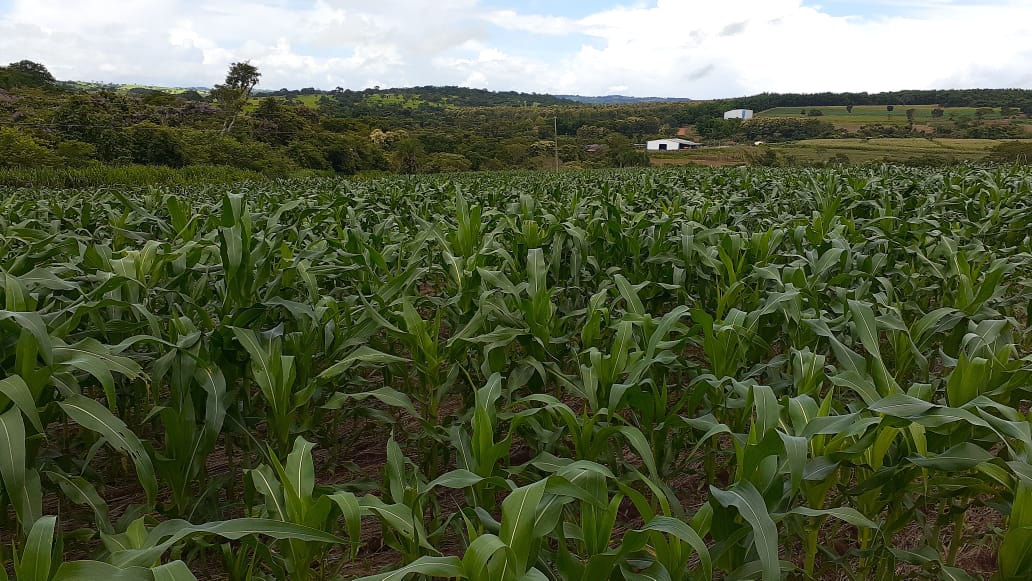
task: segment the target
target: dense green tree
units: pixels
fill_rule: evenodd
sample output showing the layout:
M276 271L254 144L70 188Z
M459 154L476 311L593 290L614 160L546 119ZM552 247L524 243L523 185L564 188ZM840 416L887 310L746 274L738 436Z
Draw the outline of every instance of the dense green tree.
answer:
M635 149L631 141L622 135L612 135L606 141L607 148L604 154L605 163L610 167L645 167L650 165L650 159L647 153L641 150Z
M97 148L92 144L80 141L69 140L58 143L56 150L57 155L61 158L63 164L72 167L80 167L88 164L96 160L97 156Z
M52 151L41 145L30 135L16 128L0 128L0 167L37 167L55 165L57 161L56 157Z
M328 170L333 169L321 150L313 143L306 141L296 141L289 144L286 150L286 155L300 167L305 169L324 170Z
M463 155L451 153L434 153L429 155L426 165L426 172L431 173L463 172L472 170L472 163Z
M609 129L602 127L591 125L583 125L577 129L576 134L577 138L589 141L600 142L605 140L611 132Z
M142 104L158 107L164 107L175 106L180 100L178 96L167 91L149 90L142 95Z
M253 132L256 139L268 143L278 145L285 145L293 141L305 129L306 121L299 113L296 106L284 103L279 98L266 98L259 99L259 105L251 115L253 123Z
M127 132L132 162L145 165L164 165L172 167L182 167L187 161L184 146L177 132L167 127L160 126L150 122L143 122L129 128Z
M133 123L132 119L140 114L134 103L139 99L105 92L95 94L81 95L73 95L62 101L53 113L53 122L61 136L65 139L85 142L94 145L101 160L108 163L120 163L128 161L130 156L128 139L124 129Z
M740 134L750 141L785 141L831 137L835 135L835 127L830 123L815 119L805 119L782 117L763 117L746 121L741 124Z
M733 138L740 129L742 121L739 119L734 119L726 120L721 117L714 117L698 122L695 126L695 130L703 140L712 141L725 141Z
M380 149L374 146L372 142L366 137L354 134L337 134L324 132L311 136L309 141L322 152L323 156L335 172L346 175L351 175L363 170L390 170L390 165Z

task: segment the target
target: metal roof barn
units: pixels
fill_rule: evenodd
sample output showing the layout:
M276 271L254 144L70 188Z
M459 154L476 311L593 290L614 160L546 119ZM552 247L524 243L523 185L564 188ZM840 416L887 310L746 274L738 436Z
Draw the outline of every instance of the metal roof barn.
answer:
M680 138L670 138L666 139L652 140L647 142L646 149L650 151L676 151L686 149L693 149L701 146L701 144L688 140Z

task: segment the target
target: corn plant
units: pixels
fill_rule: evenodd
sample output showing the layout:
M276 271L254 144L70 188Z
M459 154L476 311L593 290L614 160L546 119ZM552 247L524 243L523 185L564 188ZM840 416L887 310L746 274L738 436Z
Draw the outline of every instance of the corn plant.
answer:
M396 177L371 180L306 179L223 184L54 190L31 188L8 191L0 203L0 576L33 579L349 578L594 579L966 578L978 575L965 545L985 546L999 579L1024 579L1030 566L1032 339L1027 318L1032 307L1032 172L1022 167L913 168L872 165L830 169L700 168Z

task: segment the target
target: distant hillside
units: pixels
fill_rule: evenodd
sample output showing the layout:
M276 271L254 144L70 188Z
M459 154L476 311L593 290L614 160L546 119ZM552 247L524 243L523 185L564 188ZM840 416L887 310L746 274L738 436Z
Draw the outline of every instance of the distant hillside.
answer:
M47 87L56 81L49 71L43 66L28 60L23 61L11 63L7 66L0 66L0 89L10 89L22 87Z
M554 95L559 98L586 104L626 104L649 103L676 103L693 101L689 98L640 97L632 97L620 95L592 96L568 95Z
M201 86L187 87L172 87L132 84L125 84L98 82L91 81L87 82L81 81L58 81L55 85L70 90L88 92L107 91L122 94L139 94L157 91L174 94L179 94L192 91L204 95L208 94L210 88Z
M938 105L944 107L1010 107L1022 109L1032 106L1032 89L953 89L933 90L908 90L872 93L835 93L829 92L802 94L794 93L764 93L756 95L722 100L731 103L736 107L747 108L761 111L778 107L818 107L854 105L887 106L904 107L916 105Z
M328 97L339 104L352 106L361 105L376 107L398 107L406 109L413 109L423 106L438 108L513 106L552 106L573 105L580 102L545 94L516 92L512 91L499 92L454 86L422 86L402 88L371 88L357 91L349 89L322 90L313 88L268 90L259 88L254 93L254 97L281 97L314 107L322 97ZM140 95L157 91L173 94L196 93L205 97L210 91L210 87L169 87L133 84L73 81L55 81L53 85L68 90L79 92L92 92L105 91L120 94L136 94ZM13 81L0 84L13 86L28 84Z
M300 98L305 102L323 96L330 97L339 103L345 105L392 105L410 109L426 106L439 107L548 106L573 105L575 101L545 94L505 91L499 92L455 86L419 86L415 87L381 89L377 87L357 91L341 88L329 91L307 88L296 90L282 89L274 91L256 91L257 96L271 96L291 98Z

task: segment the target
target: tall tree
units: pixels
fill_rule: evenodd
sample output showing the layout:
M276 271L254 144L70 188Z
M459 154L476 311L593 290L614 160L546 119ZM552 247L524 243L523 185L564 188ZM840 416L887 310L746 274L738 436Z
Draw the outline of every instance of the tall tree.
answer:
M212 96L227 115L222 130L223 135L231 131L236 120L248 101L254 88L258 84L261 74L256 67L247 61L232 63L226 77L224 84L216 85L212 92Z

